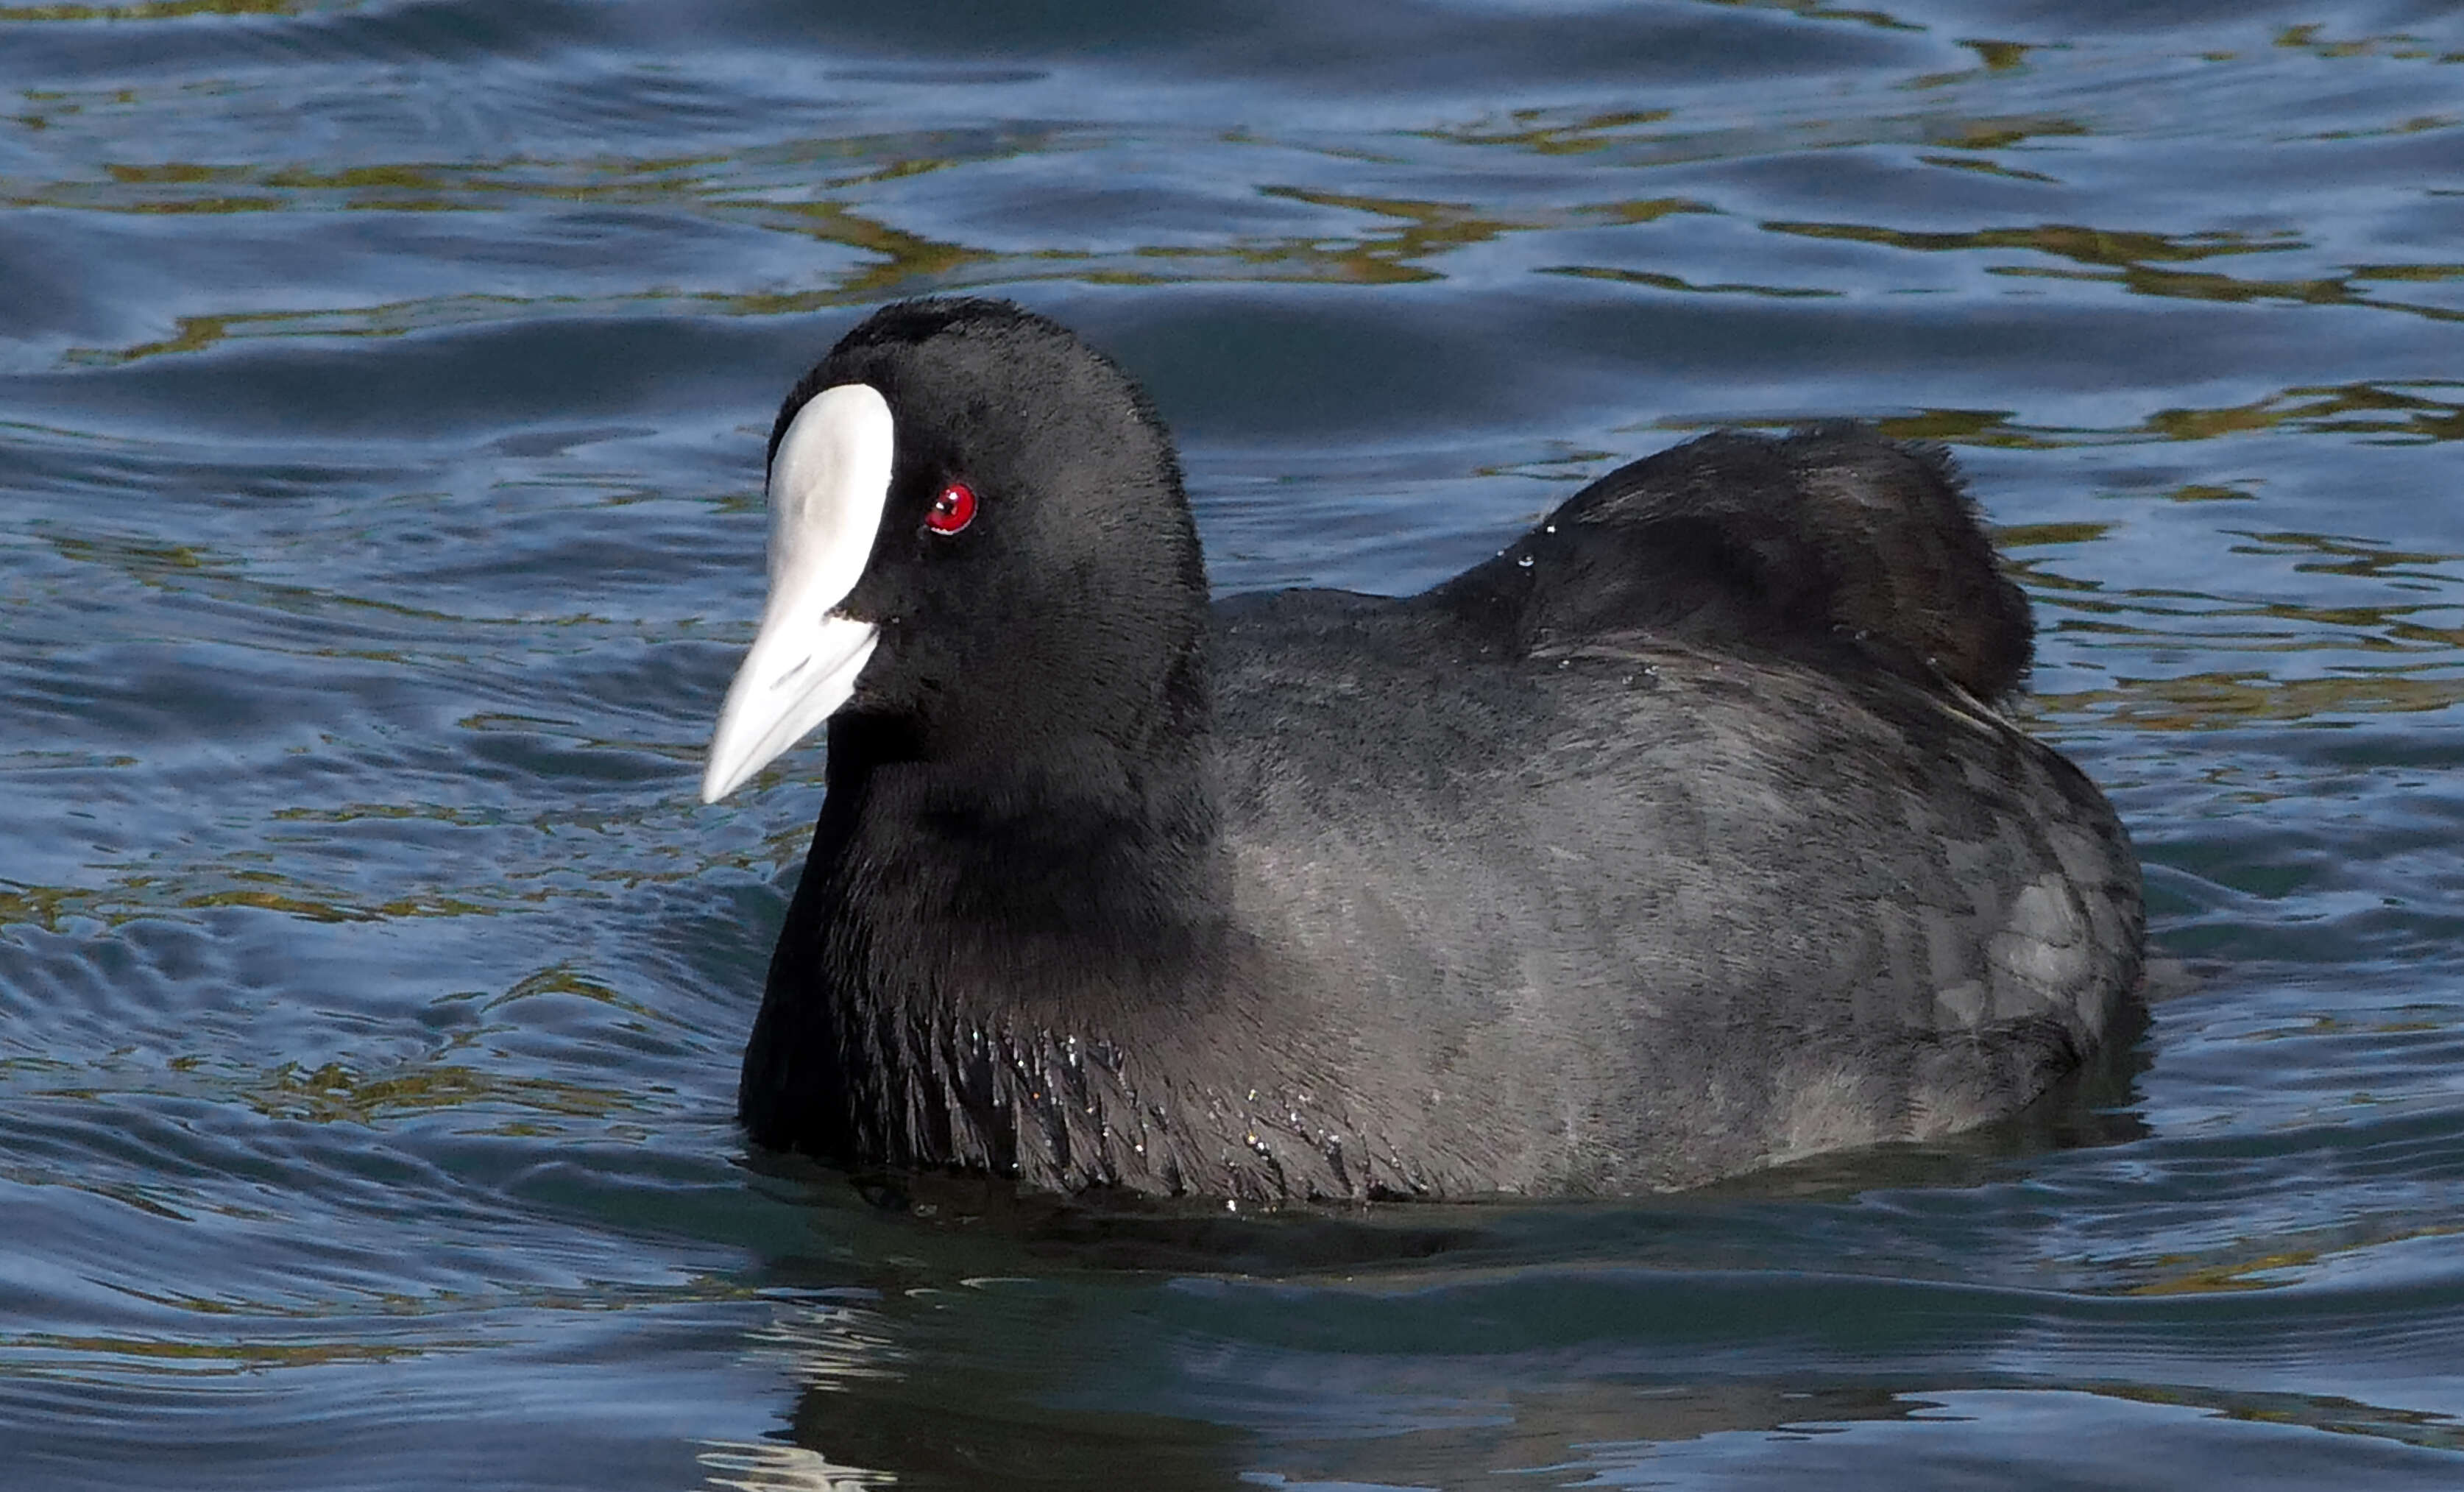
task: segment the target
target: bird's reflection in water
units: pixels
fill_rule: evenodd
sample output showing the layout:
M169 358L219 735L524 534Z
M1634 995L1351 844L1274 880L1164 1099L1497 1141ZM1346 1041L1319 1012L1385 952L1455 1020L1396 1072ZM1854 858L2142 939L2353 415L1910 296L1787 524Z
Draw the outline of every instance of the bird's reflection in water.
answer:
M1239 1340L1167 1320L1183 1286L1212 1281L1282 1283L1305 1323L1312 1286L1430 1288L1429 1310L1449 1310L1448 1283L1569 1262L1654 1270L1678 1261L1636 1249L1639 1228L1688 1252L1683 1221L1705 1208L1891 1188L1969 1186L2031 1152L2125 1142L2147 1132L2134 1107L2146 1043L2126 1040L2039 1104L2004 1124L1942 1143L1826 1158L1678 1197L1534 1208L1471 1205L1240 1215L1206 1205L1076 1204L963 1176L845 1178L795 1158L763 1156L756 1170L812 1197L821 1257L774 1260L765 1282L780 1303L771 1323L746 1346L798 1386L791 1418L773 1441L709 1446L702 1457L711 1485L767 1492L868 1488L1124 1487L1122 1467L1138 1467L1137 1486L1161 1492L1360 1481L1442 1485L1734 1432L1785 1433L1916 1415L1930 1406L1914 1385L1843 1385L1835 1377L1718 1376L1716 1363L1671 1360L1586 1381L1522 1353L1463 1353L1400 1343L1389 1355ZM1164 1292L1123 1310L1123 1287L1143 1274Z

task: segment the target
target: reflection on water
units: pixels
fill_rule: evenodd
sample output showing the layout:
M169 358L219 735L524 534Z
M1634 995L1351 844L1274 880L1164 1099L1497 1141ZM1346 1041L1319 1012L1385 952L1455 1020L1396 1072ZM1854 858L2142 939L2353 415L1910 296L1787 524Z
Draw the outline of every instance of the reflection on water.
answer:
M813 7L175 1L0 8L0 602L10 813L0 835L0 1484L180 1486L1103 1486L1915 1484L2453 1486L2464 1411L2464 1069L2456 713L2464 678L2459 95L2464 37L2447 9L1768 3ZM744 1151L731 1120L735 1062L818 793L806 755L723 809L693 801L703 729L759 603L759 443L781 389L865 305L972 287L1014 294L1080 326L1146 381L1181 435L1217 585L1421 586L1476 560L1589 477L1699 428L1856 414L1956 450L2037 606L2044 639L2028 714L2111 788L2145 855L2159 937L2178 958L2145 1035L2011 1126L1628 1204L1278 1218L1093 1215L939 1187L873 1188Z

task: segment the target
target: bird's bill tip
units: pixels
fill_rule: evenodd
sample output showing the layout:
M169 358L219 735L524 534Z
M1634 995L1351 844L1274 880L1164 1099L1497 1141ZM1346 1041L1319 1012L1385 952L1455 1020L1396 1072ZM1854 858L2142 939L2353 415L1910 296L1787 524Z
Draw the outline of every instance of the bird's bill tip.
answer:
M768 620L731 685L715 728L701 789L702 801L714 804L808 735L847 702L879 640L876 625L839 615L826 615L816 624L778 616Z

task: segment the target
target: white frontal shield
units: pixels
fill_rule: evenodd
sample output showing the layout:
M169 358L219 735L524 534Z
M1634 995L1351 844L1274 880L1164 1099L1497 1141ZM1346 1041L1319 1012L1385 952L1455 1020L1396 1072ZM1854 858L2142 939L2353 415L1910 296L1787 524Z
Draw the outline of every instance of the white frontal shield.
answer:
M893 452L893 419L884 398L869 385L852 384L826 388L799 409L780 444L769 477L768 595L757 635L728 691L715 729L702 788L703 801L715 802L802 738L847 701L877 643L877 627L836 612L865 572L887 500Z

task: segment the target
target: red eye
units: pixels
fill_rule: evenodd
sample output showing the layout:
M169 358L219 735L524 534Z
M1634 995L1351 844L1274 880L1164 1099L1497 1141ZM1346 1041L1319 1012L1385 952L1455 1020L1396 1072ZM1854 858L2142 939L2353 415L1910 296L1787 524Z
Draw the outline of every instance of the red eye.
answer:
M977 496L969 487L962 483L954 482L946 486L925 516L925 525L934 532L944 535L955 534L966 528L975 516L978 506Z

